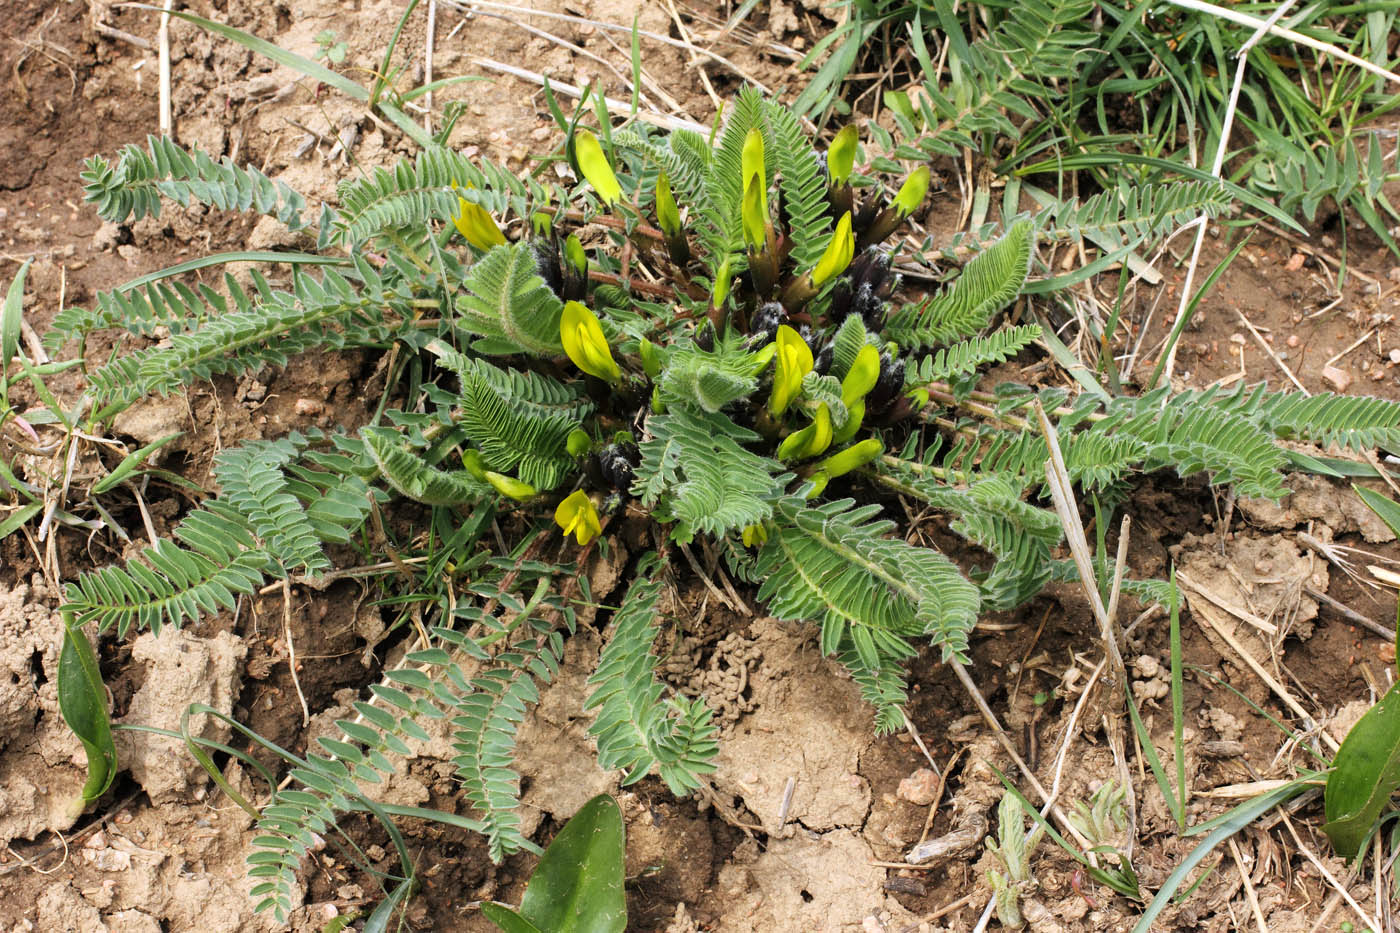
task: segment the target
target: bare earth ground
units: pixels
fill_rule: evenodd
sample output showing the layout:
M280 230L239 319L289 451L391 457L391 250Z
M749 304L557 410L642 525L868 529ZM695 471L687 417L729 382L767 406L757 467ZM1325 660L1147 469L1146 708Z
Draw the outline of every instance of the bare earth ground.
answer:
M930 654L915 663L910 716L948 782L937 787L909 735L875 740L855 686L816 651L815 632L722 603L697 581L676 599L668 675L679 688L705 691L726 724L721 767L706 797L677 802L654 780L620 793L628 823L629 904L635 930L969 930L986 902L984 825L1009 765L954 676ZM0 845L0 931L237 931L275 928L252 913L242 872L251 825L173 742L120 734L124 775L98 807L80 816L68 806L82 784L82 751L58 718L53 688L61 632L54 566L66 578L124 556L115 538L64 530L49 544L21 534L0 542ZM1397 559L1400 549L1347 489L1302 476L1282 508L1234 502L1164 475L1135 497L1130 561L1135 576L1164 576L1170 562L1219 601L1273 620L1279 634L1266 638L1192 591L1184 625L1191 820L1197 823L1233 804L1210 789L1287 776L1308 759L1250 706L1295 720L1220 634L1223 629L1278 677L1318 722L1339 738L1383 681L1389 646L1305 594L1320 591L1379 621L1396 617L1393 594L1361 587L1300 541L1298 532ZM169 212L127 227L104 226L80 200L80 160L156 132L155 53L94 32L93 19L154 43L154 17L105 5L11 0L0 27L0 281L33 257L25 317L40 333L60 306L92 303L95 291L213 249L284 245L274 228L218 214ZM305 725L291 676L279 594L189 628L100 646L117 718L171 728L192 701L219 707L290 750L301 752L396 655L357 584L296 592L290 634L312 723ZM1183 386L1235 379L1286 387L1285 365L1307 387L1400 397L1394 261L1351 227L1352 276L1339 296L1322 254L1337 256L1337 218L1323 219L1306 245L1260 233L1206 301L1177 361ZM332 196L337 181L407 150L343 100L178 21L172 24L174 109L180 141L257 166L317 199ZM1063 800L1083 799L1113 774L1101 688L1066 737L1070 714L1103 649L1079 591L1053 587L1021 611L985 619L973 641L973 672L1021 751L1046 783L1066 741ZM203 485L220 447L313 424L360 424L380 373L373 358L296 360L287 370L194 386L187 400L147 403L122 418L116 432L134 445L183 429L164 464ZM1161 930L1242 930L1257 908L1272 933L1336 928L1347 908L1324 912L1331 893L1276 815L1213 855L1196 894L1162 920ZM579 711L585 676L576 673L550 688L519 739L527 818L542 843L591 794L617 789L617 775L598 772ZM479 840L443 827L406 827L427 883L410 916L417 930L487 930L473 902L518 899L532 859L491 866ZM365 82L403 5L381 2L202 0L191 7L310 56L324 28L349 44L344 72ZM611 70L511 22L439 9L433 76L486 72L472 60L487 57L580 84L597 75L615 98L626 92ZM519 168L556 138L543 98L533 84L495 75L439 95L469 101L451 141ZM1060 851L1044 844L1033 862L1039 887L1026 909L1035 931L1126 930L1137 906L1079 877ZM768 32L715 45L749 77L791 94L801 83L769 41L803 49L833 25L817 2L775 2L748 21ZM294 929L311 930L374 899L373 882L337 863L328 850L312 858ZM1166 622L1156 613L1131 630L1129 658L1158 748L1170 750ZM1133 774L1139 827L1133 865L1152 890L1192 846L1178 837L1149 773ZM656 106L707 122L715 105L686 51L649 43L645 58ZM620 23L681 37L666 4L536 0L534 7ZM1164 285L1139 291L1137 321L1154 305L1136 375L1143 376L1175 310L1181 274L1168 256ZM397 801L457 807L449 764L426 757L390 790ZM627 35L555 20L529 20L627 71ZM1294 831L1337 877L1347 874L1319 831L1321 807L1315 798L1289 817ZM174 490L152 485L145 503L157 532L168 531L187 504ZM918 868L892 868L917 841L945 837L945 856ZM405 31L410 83L420 81L426 28L420 14ZM679 7L686 32L709 37L725 9ZM933 203L924 222L933 231L952 227L959 209L952 196ZM703 70L720 98L739 84L734 71L711 63ZM595 598L605 602L619 565L592 567ZM353 163L326 158L335 136L354 130ZM578 661L598 652L597 635L585 627L568 649ZM143 528L136 502L115 500L113 515L130 529ZM1025 355L1019 380L1047 378L1036 354ZM929 520L918 531L956 549L945 525ZM1349 890L1373 910L1378 896L1364 877ZM350 819L372 853L384 839ZM778 817L788 781L796 787L785 824ZM1211 239L1203 269L1224 251Z

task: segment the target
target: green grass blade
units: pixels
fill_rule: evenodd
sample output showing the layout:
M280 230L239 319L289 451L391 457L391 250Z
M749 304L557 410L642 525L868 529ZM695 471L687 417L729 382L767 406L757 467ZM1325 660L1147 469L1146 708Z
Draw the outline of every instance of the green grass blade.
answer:
M21 327L24 285L31 262L25 261L8 287L0 317L0 398L4 397L3 388L6 384L5 373L18 350Z
M129 291L159 280L218 265L236 262L283 263L294 265L344 265L351 261L346 258L299 252L255 251L232 251L211 254L148 273L118 286L114 291Z
M1378 825L1377 820L1395 790L1400 787L1400 683L1397 683L1352 726L1335 757L1333 769L1327 779L1325 790L1325 809L1327 821L1323 828L1339 854L1354 861L1364 854L1367 842Z
M314 61L240 29L181 10L166 10L146 4L132 3L131 7L175 16L237 43L280 64L291 68L356 100L377 106L386 118L421 146L428 147L433 144L430 135L406 116L400 109L387 101L372 100L368 90L350 79Z
M1175 345L1191 320L1201 300L1248 243L1251 237L1246 236L1216 265L1202 283L1178 317L1158 359L1151 378L1147 383L1148 387L1156 386Z
M1185 830L1185 809L1178 806L1178 794L1172 787L1154 744L1138 710L1136 701L1129 686L1124 684L1129 713L1143 753L1160 791L1180 830ZM1182 760L1179 751L1176 757L1178 765Z
M371 106L375 106L379 101L381 95L388 82L388 77L392 63L392 57L407 21L416 8L420 0L410 0L397 22L389 41L386 47L377 73L368 95L368 101Z
M1218 822L1215 829L1200 842L1173 870L1134 926L1132 933L1150 933L1158 916L1169 904L1192 870L1204 860L1215 847L1246 827L1270 810L1302 792L1307 785L1307 779L1301 778L1237 806Z
M1172 711L1173 721L1173 744L1176 766L1178 800L1177 805L1178 825L1185 829L1185 811L1189 793L1186 782L1186 764L1184 752L1184 709L1183 656L1180 626L1180 596L1174 566L1170 569L1169 584L1171 594L1169 639L1170 647Z

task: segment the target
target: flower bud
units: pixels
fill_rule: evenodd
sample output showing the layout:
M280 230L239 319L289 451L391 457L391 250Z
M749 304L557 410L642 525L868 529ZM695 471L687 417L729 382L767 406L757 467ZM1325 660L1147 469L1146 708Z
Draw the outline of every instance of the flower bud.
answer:
M485 471L484 476L485 480L498 492L512 499L523 502L533 498L538 495L538 491L531 485L520 480L497 472Z
M831 278L845 270L854 255L854 245L851 226L851 217L848 212L842 216L824 253L811 274L812 284L819 287Z
M610 206L621 198L621 187L607 158L596 136L588 130L579 130L576 134L574 145L574 154L580 171L595 190L604 203Z
M663 173L658 173L655 192L655 207L659 229L668 237L678 236L681 232L681 220L678 208L674 200L668 177Z
M858 135L855 125L847 125L836 134L827 152L828 184L833 187L843 185L847 182L853 169L857 146Z
M923 201L930 184L930 171L927 165L921 165L907 177L893 201L893 205L900 219L904 219L911 215Z

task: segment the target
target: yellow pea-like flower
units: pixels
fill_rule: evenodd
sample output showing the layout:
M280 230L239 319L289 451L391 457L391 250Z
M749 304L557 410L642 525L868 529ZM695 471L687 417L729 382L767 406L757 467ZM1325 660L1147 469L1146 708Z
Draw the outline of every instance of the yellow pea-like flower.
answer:
M765 544L768 539L768 533L767 526L761 522L743 527L741 534L744 547L749 548Z
M813 368L814 360L811 349L798 333L788 325L780 325L776 337L776 365L772 391L768 407L771 414L775 417L782 415L801 390L803 377Z
M762 132L756 128L751 128L746 136L741 155L742 188L746 191L751 183L756 179L759 193L759 207L763 215L767 217L767 177L765 161L765 147Z
M880 371L880 353L873 345L866 344L861 349L842 382L842 400L848 406L867 395L877 384Z
M749 179L745 188L741 205L741 219L745 241L750 249L757 252L762 250L766 243L766 226L768 218L765 209L760 177L756 176Z
M596 136L588 130L579 130L575 136L574 154L580 170L606 205L612 205L621 198L621 187L607 158Z
M827 247L811 275L812 285L819 286L845 270L852 260L854 253L854 239L852 233L851 214L848 212L843 214Z
M458 212L453 218L454 225L460 234L473 246L480 250L486 251L507 241L489 212L479 205L458 196ZM458 186L453 182L454 189Z
M830 446L833 436L832 422L828 405L824 402L819 405L813 422L805 428L790 435L778 446L777 455L780 460L803 459L820 455Z
M585 545L602 532L601 523L594 501L582 490L577 490L559 503L554 514L554 520L566 537L572 534L580 546Z
M588 308L576 301L565 302L561 317L561 342L569 358L581 371L615 384L621 379L621 371L613 357L598 319Z
M833 435L833 443L839 444L844 443L854 437L861 426L866 410L866 405L864 399L857 399L847 405L848 418L843 427Z

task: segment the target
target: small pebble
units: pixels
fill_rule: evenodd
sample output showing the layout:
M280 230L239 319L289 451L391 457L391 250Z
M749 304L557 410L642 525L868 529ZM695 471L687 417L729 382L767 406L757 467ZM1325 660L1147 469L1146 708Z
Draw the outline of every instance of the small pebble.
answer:
M1348 372L1335 366L1328 365L1322 369L1321 378L1336 391L1343 392L1351 385L1352 377Z
M1287 346L1291 348L1295 348L1299 346L1301 342L1300 338L1295 334L1290 334L1286 341Z
M1400 364L1400 348L1393 348L1388 352L1388 357L1391 363Z
M900 782L897 792L897 796L919 806L927 806L934 803L934 797L939 782L936 774L931 770L926 768L917 770Z

